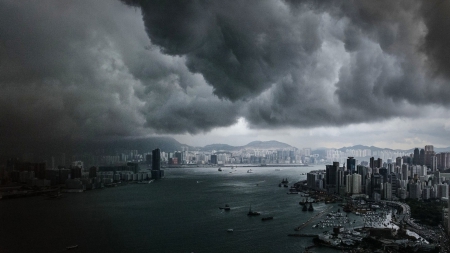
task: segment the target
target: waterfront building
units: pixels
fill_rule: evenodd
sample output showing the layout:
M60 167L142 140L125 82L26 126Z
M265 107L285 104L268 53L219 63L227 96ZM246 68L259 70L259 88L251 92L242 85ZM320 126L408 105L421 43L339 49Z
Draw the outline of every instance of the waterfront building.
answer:
M153 157L152 164L152 172L151 170L152 179L156 179L156 180L160 179L164 177L164 170L161 170L161 158L160 149L158 148L152 151L152 159Z
M337 181L339 165L339 162L333 162L333 165L326 165L326 188L329 193L337 193Z

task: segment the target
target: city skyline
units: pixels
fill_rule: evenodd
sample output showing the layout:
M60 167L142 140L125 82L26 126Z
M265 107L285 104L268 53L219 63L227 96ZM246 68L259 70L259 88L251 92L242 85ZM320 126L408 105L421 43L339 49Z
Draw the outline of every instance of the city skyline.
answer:
M132 0L112 1L52 1L24 3L8 0L0 2L0 106L0 152L51 149L69 149L74 146L96 142L169 135L182 143L193 146L221 143L237 146L256 140L277 140L295 147L336 148L358 144L396 149L408 149L432 144L436 147L449 147L450 125L450 67L448 63L450 38L445 27L449 26L450 3L445 1L394 1L360 2L334 1L238 1L233 4L219 1L170 3Z

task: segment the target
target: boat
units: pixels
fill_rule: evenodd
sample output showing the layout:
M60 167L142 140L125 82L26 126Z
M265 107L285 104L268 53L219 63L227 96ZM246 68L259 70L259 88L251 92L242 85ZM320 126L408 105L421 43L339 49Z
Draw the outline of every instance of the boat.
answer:
M307 211L308 209L307 205L305 205L307 204L303 205L302 211Z
M252 169L248 169L250 170L247 170L247 173L253 173Z
M280 183L279 186L280 187L283 185Z
M283 186L287 188L289 186L287 184L283 184L285 185Z
M314 211L314 209L311 202L310 203L308 210L309 211ZM306 206L306 205L305 204L305 206Z
M255 211L253 211L252 212L251 207L250 205L249 212L246 214L249 216L256 216L260 215L260 213Z
M262 221L273 220L273 217L271 216L269 217L264 217L261 219Z
M219 166L218 171L222 171L222 170Z
M67 250L74 249L78 248L78 245L70 245L72 246L67 246L66 248Z
M224 207L219 207L219 209L227 211L231 210L231 209L227 203Z
M52 194L48 194L47 197L51 199L55 199L58 198L58 199L62 197L62 194L59 192Z
M148 184L153 182L153 180L150 180L146 181L139 181L138 184Z
M281 171L281 169L275 169L275 171Z
M235 230L231 229L227 229L227 232L233 232Z
M283 179L281 183L284 184L288 184L289 182L286 177L285 179Z

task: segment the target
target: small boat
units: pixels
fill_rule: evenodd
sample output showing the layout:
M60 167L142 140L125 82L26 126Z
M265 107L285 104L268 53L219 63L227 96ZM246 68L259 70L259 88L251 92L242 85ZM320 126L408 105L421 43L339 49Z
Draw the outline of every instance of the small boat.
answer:
M287 188L289 186L287 184L283 184L285 185L283 186Z
M273 220L273 217L271 216L269 217L264 217L261 219L262 221Z
M223 170L219 167L218 171L222 171Z
M249 216L256 216L261 215L259 214L261 213L257 212L251 210L251 206L250 205L249 212L246 214Z
M247 173L253 173L252 169L248 169L250 170L247 170Z
M280 187L283 185L280 183L279 186Z
M227 203L224 207L219 207L219 209L227 211L231 210L231 209Z
M67 246L66 248L67 250L74 249L78 248L78 245L70 245L72 246Z
M227 229L227 232L233 232L235 230L231 229Z

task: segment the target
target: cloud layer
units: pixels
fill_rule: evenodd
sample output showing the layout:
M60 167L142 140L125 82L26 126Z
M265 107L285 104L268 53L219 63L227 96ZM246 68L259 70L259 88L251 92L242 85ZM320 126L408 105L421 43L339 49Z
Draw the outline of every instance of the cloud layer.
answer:
M4 149L20 143L24 147L53 142L57 145L91 139L98 140L159 134L197 134L232 125L244 117L250 128L269 129L347 126L356 123L378 122L398 117L417 118L434 113L432 109L448 110L450 93L450 36L445 28L449 26L450 3L443 1L303 1L140 1L54 1L26 2L7 0L0 3L0 141Z

